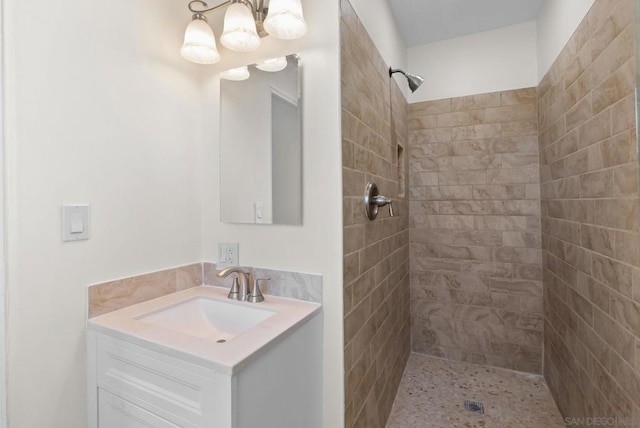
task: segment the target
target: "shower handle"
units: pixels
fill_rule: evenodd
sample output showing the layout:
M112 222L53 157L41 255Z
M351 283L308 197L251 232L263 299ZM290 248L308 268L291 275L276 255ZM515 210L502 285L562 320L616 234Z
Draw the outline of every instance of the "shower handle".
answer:
M394 213L392 203L393 203L392 199L384 197L384 196L379 195L375 197L375 202L378 206L379 207L383 207L387 205L389 205L389 211L390 217L394 217Z
M365 209L365 213L370 220L374 220L377 216L379 208L388 205L389 207L389 213L392 218L394 216L394 212L392 204L392 199L379 195L377 186L374 182L369 182L365 189L364 199Z

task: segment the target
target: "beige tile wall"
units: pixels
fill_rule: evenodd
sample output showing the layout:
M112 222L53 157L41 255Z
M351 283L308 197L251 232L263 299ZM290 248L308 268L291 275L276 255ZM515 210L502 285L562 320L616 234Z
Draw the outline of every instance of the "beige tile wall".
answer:
M398 171L397 152L398 143L407 149L407 104L397 85L388 75L388 69L348 1L343 0L341 26L342 68L343 174L344 216L344 302L345 388L346 400L345 427L381 428L385 426L410 350L409 309L408 204L405 197L398 197L407 171ZM369 221L364 214L363 195L367 181L375 181L381 193L394 199L395 218L389 217L387 208L382 208L376 221Z
M597 0L538 88L542 193L542 231L544 254L545 329L544 358L545 376L562 413L570 417L616 417L636 420L620 419L620 426L640 426L640 268L640 244L638 210L638 173L634 113L635 61L634 55L633 0Z
M412 344L414 351L441 357L537 373L541 372L543 333L538 141L537 132L537 96L535 87L524 89L411 104L409 119L410 141L410 225Z

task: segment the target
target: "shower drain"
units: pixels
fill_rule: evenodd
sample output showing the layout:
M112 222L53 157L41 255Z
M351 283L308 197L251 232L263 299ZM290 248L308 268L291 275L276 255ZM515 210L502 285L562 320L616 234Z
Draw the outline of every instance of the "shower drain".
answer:
M464 400L464 408L469 411L480 414L484 414L484 407L483 403L475 401L468 400Z

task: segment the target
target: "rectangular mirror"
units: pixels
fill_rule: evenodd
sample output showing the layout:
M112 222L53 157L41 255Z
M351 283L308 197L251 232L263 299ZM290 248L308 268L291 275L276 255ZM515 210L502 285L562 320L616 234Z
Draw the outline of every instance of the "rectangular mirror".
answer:
M221 78L221 132L220 155L221 187L221 221L227 223L245 223L298 225L302 223L302 145L300 71L300 62L296 54L281 58L279 67L275 60L262 64L248 66L250 76L241 82ZM271 66L280 71L265 71Z

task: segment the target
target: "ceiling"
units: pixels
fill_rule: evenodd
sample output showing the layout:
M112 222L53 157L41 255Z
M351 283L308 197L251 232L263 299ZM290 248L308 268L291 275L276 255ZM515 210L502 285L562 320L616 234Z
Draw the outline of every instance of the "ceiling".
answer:
M543 0L388 0L407 47L410 47L512 25L536 19L538 12Z

